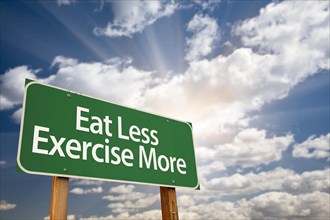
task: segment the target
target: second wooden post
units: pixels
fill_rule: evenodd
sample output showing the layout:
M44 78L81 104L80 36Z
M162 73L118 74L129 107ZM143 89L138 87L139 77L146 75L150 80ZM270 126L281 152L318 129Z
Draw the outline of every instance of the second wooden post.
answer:
M178 214L178 210L176 198L176 193L175 188L167 187L160 187L161 206L162 212L162 219L165 220L177 220L179 219Z

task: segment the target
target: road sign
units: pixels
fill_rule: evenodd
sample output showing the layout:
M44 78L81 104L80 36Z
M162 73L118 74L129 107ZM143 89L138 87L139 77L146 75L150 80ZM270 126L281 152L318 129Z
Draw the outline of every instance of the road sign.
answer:
M198 181L191 125L188 123L125 107L63 89L35 82L31 82L26 85L24 99L22 120L17 161L19 167L26 173L56 176L118 181L159 185L164 186L198 188Z

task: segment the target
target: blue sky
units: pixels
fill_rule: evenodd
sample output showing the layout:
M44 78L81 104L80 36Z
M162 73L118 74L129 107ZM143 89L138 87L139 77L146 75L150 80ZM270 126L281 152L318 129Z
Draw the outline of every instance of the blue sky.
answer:
M328 219L330 200L329 141L330 137L329 120L330 81L329 47L329 1L163 1L90 1L58 0L54 1L1 1L0 109L1 113L0 137L1 149L0 162L1 176L0 207L2 219L43 219L48 217L51 185L51 177L16 173L16 159L24 84L24 79L29 78L121 104L193 123L195 148L202 191L176 189L180 219L245 219L284 218ZM69 205L68 214L70 219L157 219L161 217L158 187L120 183L71 179L69 189Z

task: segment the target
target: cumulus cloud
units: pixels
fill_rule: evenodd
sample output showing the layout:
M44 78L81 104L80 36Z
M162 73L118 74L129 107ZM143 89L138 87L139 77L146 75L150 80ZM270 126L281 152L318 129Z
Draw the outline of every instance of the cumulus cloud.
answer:
M215 188L219 187L219 179L213 179L209 181L210 175L214 176L216 173L227 170L227 168L235 166L243 168L255 167L257 166L270 164L272 162L277 161L282 159L282 153L287 150L289 146L293 143L294 139L292 135L288 134L284 136L279 136L267 137L266 130L259 130L255 128L242 129L229 143L212 146L214 147L197 147L196 152L196 157L200 164L199 168L200 180L203 186L207 188ZM241 189L250 186L251 182L249 181L243 181L240 174L236 174L236 177L229 181L232 186L235 187L231 181L239 182Z
M56 56L53 61L51 65L51 67L53 67L57 65L61 68L73 66L78 64L79 63L78 60L75 59L62 56Z
M224 219L280 219L328 219L330 214L328 207L330 197L328 193L316 192L294 195L284 192L267 192L249 200L243 199L233 202L217 200L199 200L195 203L191 201L192 197L182 196L178 197L178 204L180 208L179 213L180 219L218 219L220 215ZM81 217L80 220L93 220L120 219L161 219L161 214L160 210L149 210L147 211L143 211L137 214L131 214L127 212L123 212L117 215L99 216ZM184 204L188 202L189 205Z
M198 14L193 17L193 19L188 23L187 30L193 34L190 38L187 39L187 47L188 45L187 52L185 58L188 61L192 61L199 60L207 55L211 53L215 45L215 41L219 38L218 34L218 26L216 20L206 15L205 16L201 14Z
M94 33L98 36L119 37L124 36L131 37L135 33L141 32L148 26L152 24L161 18L173 14L177 6L174 2L151 1L116 1L112 2L113 6L113 10L115 17L113 22L108 24L105 28L99 27L94 28Z
M33 80L37 78L36 74L41 70L39 69L31 69L30 67L26 66L19 66L14 68L7 70L4 74L0 75L0 86L1 90L0 99L0 110L5 110L10 109L17 105L22 103L22 99L24 92L24 88L25 78L33 79Z
M246 215L247 210L243 207L239 206L239 205L232 202L229 202L217 200L217 201L210 202L206 203L200 203L196 205L187 207L180 212L179 213L179 217L182 219L188 218L197 219L218 219L220 215L222 219L249 219L247 213Z
M261 52L252 48L238 48L231 54L227 56L220 55L212 59L192 62L186 71L182 74L170 76L165 80L158 80L154 73L140 70L127 63L118 67L119 61L114 63L84 63L71 58L58 57L54 59L53 65L58 67L57 73L43 80L45 82L122 104L137 107L171 117L180 118L194 123L194 127L200 143L210 145L218 144L219 139L223 139L223 135L234 129L248 126L247 113L253 110L257 110L266 103L285 97L290 89L310 75L315 74L320 67L329 68L322 64L328 60L326 56L312 56L308 46L301 47L297 54L296 48L290 46L276 53L270 52ZM258 41L252 45L248 40L251 35L248 27L258 26L260 17L255 17L252 24L249 19L237 25L235 30L242 38L245 45L251 47L258 47L262 42ZM327 17L320 16L320 25L308 26L308 30L319 32L319 38L328 38L327 34L319 30L327 29ZM296 25L296 19L291 19L290 9L283 16L287 18L285 23L273 24L273 33L283 34L285 33L275 31L276 27L281 30L285 26ZM20 98L13 99L8 93L7 89L3 89L1 96L5 103L20 103L22 93L14 92L20 94ZM312 43L309 34L305 36L303 31L294 32L296 38L305 37L305 44ZM309 11L314 17L324 13L322 8L313 7ZM328 54L328 47L315 47L317 54ZM272 4L272 8L291 6L285 3ZM269 9L261 14L272 17L272 13L268 14ZM6 73L16 79L15 73L10 72ZM2 78L1 83L13 84ZM261 35L265 32L257 32L255 36ZM307 18L309 13L300 13ZM36 71L29 69L31 75ZM300 29L305 27L302 23ZM281 43L287 45L286 41Z
M135 187L134 185L129 185L123 184L125 185L118 185L120 186L110 188L109 192L111 193L120 194L127 194L132 193Z
M206 180L208 175L212 174L226 170L226 168L223 163L222 161L214 160L211 161L213 162L206 164L202 163L202 165L200 165L198 170L199 174L199 180L202 185L205 186L207 185L207 181ZM209 160L211 159L214 154L210 154L209 156ZM197 157L198 159L198 156Z
M287 219L297 218L298 219L302 218L309 219L326 219L330 217L329 208L329 201L330 197L328 193L316 192L304 194L294 195L282 192L269 192L254 198L247 203L250 208L250 217L253 219L276 219L280 218Z
M70 5L76 3L76 0L57 0L57 4L58 6L65 5Z
M308 137L309 138L302 143L298 144L297 144L293 146L293 151L292 153L293 157L298 157L312 159L317 159L328 158L329 160L330 152L330 133L326 134L328 135L321 135L320 137L316 137L315 135Z
M94 194L98 194L103 192L103 190L101 186L97 187L96 187L85 189L77 187L71 190L70 189L70 193L76 194L79 195Z
M312 1L307 1L302 4L294 1L286 1L279 3L271 3L261 10L259 16L244 21L239 24L235 30L237 35L242 36L243 43L247 46L257 47L261 53L270 53L275 54L280 58L285 58L284 60L278 59L279 64L285 65L284 68L291 67L291 74L296 74L302 77L308 72L312 73L319 68L329 68L329 38L328 34L329 24L329 4L325 1L321 1L316 4ZM291 62L295 59L295 64ZM304 67L306 71L302 71Z
M159 200L159 195L145 195L144 198L142 198L135 200L131 200L119 202L114 202L110 203L107 207L111 209L112 211L116 213L131 212L137 211L137 210L146 208L150 206Z
M65 219L70 220L75 220L78 218L76 216L71 214L72 215L67 215L67 218ZM47 216L42 219L46 220L50 220L50 216Z
M231 166L239 166L244 168L249 167L254 167L260 165L265 165L271 162L279 160L282 158L282 152L284 152L293 141L293 136L289 135L278 137L275 136L270 138L266 137L266 130L258 130L254 128L250 128L241 131L235 136L232 143L224 144L217 146L215 151L214 158L216 158L223 163L226 167Z
M147 210L149 211L145 211L138 213L130 215L129 213L125 212L126 213L121 213L116 216L112 215L104 216L92 216L84 218L84 217L79 219L82 220L103 220L120 219L131 220L142 219L146 219L150 220L155 219L161 219L161 214L160 210Z
M299 174L295 173L293 170L281 168L276 168L275 170L267 171L256 173L250 172L244 175L240 174L235 174L231 176L226 177L214 178L210 179L206 185L209 189L219 191L223 195L250 195L255 193L259 193L265 191L270 191L279 190L291 193L291 194L306 193L310 193L316 191L321 191L328 192L330 188L330 179L329 181L330 170L328 169L324 170L310 171Z
M0 209L1 211L5 211L10 210L16 208L16 204L9 203L5 200L1 200L0 203Z
M210 10L212 11L216 6L218 4L222 1L221 0L217 1L211 0L194 0L194 3L198 5L204 10Z
M131 215L125 215L128 216L124 219L133 219L131 220L140 219L150 219L148 220L157 219L161 219L161 211L159 210L147 210L149 211L145 211L141 213L137 213L133 215L129 216ZM122 216L118 216L119 220L121 217ZM123 217L125 216L123 215L122 215Z
M86 179L80 179L82 180L74 179L70 179L70 180L72 183L72 185L90 186L91 185L99 186L103 184L103 181L92 180Z
M17 105L22 104L25 78L28 78L78 92L126 105L135 106L139 104L141 94L148 88L150 84L154 84L154 73L145 71L139 70L130 65L130 59L121 60L117 59L111 59L104 63L99 62L81 63L74 59L61 56L54 57L52 65L58 68L57 73L46 78L38 79L36 75L41 69L33 69L23 66L8 70L4 74L0 76L1 84L1 94L0 96L1 110L10 109ZM22 110L20 109L14 113L13 118L15 122L20 122ZM123 81L126 86L123 87Z
M268 192L255 197L249 200L243 199L233 202L228 202L219 200L211 201L201 201L196 204L192 204L188 206L184 206L179 212L180 218L195 219L218 219L220 215L224 219L292 219L296 218L299 219L303 218L308 219L327 219L329 216L329 211L328 207L330 198L328 193L318 192L294 195L284 192Z
M330 192L330 169L326 169L324 170L307 171L300 174L298 174L290 175L283 179L281 184L282 184L282 190L292 193L290 194L309 193L315 191Z
M132 192L130 193L125 193L118 195L108 195L103 197L102 199L110 201L122 201L133 200L142 199L145 195L144 193L138 192Z
M103 63L98 62L90 63L80 63L76 65L71 62L67 62L62 60L57 74L48 77L45 81L46 82L76 91L115 102L119 102L122 104L138 105L139 97L153 80L152 73L139 70L129 65L122 68L117 67L123 63L119 62ZM63 68L63 62L65 65Z
M24 109L20 108L18 109L12 114L11 118L13 121L14 122L18 124L22 121L21 120L23 110Z
M217 134L230 132L232 127L242 127L246 126L246 114L253 110L258 110L266 103L285 97L292 88L299 82L306 78L308 75L315 74L317 69L302 65L297 66L296 61L291 61L283 57L280 59L289 62L284 66L276 54L259 54L248 48L241 48L236 50L228 56L219 56L211 60L204 60L193 62L184 74L175 76L168 82L146 90L143 97L143 106L164 115L173 115L184 120L192 121L195 125L196 132L200 141L206 141L209 145L220 139ZM312 62L317 66L318 60L311 57L304 61L307 63ZM297 71L291 71L294 66Z
M58 70L57 73L46 78L38 79L38 81L62 87L68 89L116 102L121 102L122 104L129 103L132 105L137 102L140 95L153 80L152 72L141 71L131 66L127 60L123 61L116 59L103 63L99 62L83 63L78 63L75 59L59 56L54 58L52 66L58 66ZM31 69L26 66L20 66L5 72L5 74L0 76L1 84L1 95L2 99L7 100L3 103L1 100L1 106L2 110L11 108L18 104L22 104L22 99L24 91L24 78L37 79L36 74L41 69ZM120 86L125 81L125 87Z
M102 199L107 200L112 202L107 206L114 212L117 213L131 213L136 211L139 209L143 209L148 207L155 203L155 202L159 200L159 195L157 194L147 193L134 191L135 187L134 185L128 185L124 184L116 187L113 187L108 191L112 194L105 196L104 195ZM117 195L112 195L115 194Z

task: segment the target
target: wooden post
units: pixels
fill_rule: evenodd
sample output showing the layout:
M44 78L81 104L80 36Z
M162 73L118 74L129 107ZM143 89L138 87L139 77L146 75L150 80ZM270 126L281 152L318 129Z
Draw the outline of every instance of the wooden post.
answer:
M50 220L63 220L67 219L68 196L68 192L69 178L63 177L54 177L56 176L52 177L52 189L50 207Z
M165 220L178 220L178 211L176 197L176 193L175 188L167 187L160 187L161 204L162 214L162 219Z

